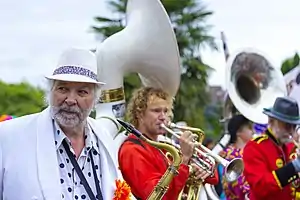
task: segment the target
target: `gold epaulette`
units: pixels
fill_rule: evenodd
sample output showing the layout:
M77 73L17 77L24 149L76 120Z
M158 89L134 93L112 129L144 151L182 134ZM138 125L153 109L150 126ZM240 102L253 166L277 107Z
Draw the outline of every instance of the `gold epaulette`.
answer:
M260 143L265 140L268 139L268 135L264 134L257 136L252 139L252 141L254 141L259 144Z

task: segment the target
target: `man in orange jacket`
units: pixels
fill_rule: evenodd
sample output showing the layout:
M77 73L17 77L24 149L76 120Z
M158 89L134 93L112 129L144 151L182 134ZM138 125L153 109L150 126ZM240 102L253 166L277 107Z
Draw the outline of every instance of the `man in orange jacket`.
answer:
M295 160L290 160L290 141L291 135L295 130L297 124L300 124L299 111L298 105L296 101L288 97L278 97L275 102L272 108L268 109L264 109L264 113L269 117L268 128L264 134L253 139L252 141L248 142L244 149L243 158L245 166L244 175L250 186L250 194L249 196L250 200L292 200L293 196L291 188L291 183L298 178L298 172L300 172L300 160L298 156Z
M121 146L118 157L120 167L124 180L128 183L131 188L132 192L137 199L146 199L154 189L158 182L166 171L169 165L169 160L167 160L164 154L165 152L139 139L131 133L127 139ZM166 124L171 114L173 99L172 97L162 90L149 87L144 87L135 92L127 108L129 122L135 126L144 136L151 140L156 141L158 136L166 133L161 127L162 123ZM179 140L182 156L182 163L179 168L179 173L172 181L166 194L164 195L163 200L177 200L180 193L184 188L188 179L192 171L196 178L197 179L201 179L211 184L218 184L218 177L217 173L211 174L194 165L190 168L189 167L190 159L194 151L194 145L192 132L184 132Z

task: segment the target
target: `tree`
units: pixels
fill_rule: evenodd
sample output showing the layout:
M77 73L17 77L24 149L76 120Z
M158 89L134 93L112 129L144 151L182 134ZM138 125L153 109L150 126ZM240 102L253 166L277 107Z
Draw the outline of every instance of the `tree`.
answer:
M42 89L33 87L27 83L12 84L8 84L0 81L0 115L2 114L6 114L16 116L18 117L21 116L34 113L36 112L40 112L45 105L44 102L44 93Z
M217 137L223 132L224 126L221 122L220 124L220 120L222 117L221 112L222 114L223 108L224 105L223 105L218 102L216 105L211 105L213 104L208 105L204 111L205 117L206 115L206 120L209 122L207 126L206 133L206 135L211 135L213 139Z
M175 120L184 120L190 125L199 127L203 127L207 122L204 116L204 106L208 103L207 84L208 75L213 69L203 62L200 56L201 49L206 47L217 50L217 46L213 37L208 34L208 30L212 27L206 24L207 18L213 14L211 11L207 11L206 7L201 2L194 0L185 0L180 2L172 0L161 0L164 6L171 19L177 39L182 62L182 66L181 85L175 100L174 114ZM110 0L108 3L114 13L117 13L121 18L113 19L102 17L95 17L96 22L100 25L91 27L95 33L101 35L103 39L108 37L124 28L124 22L127 0ZM130 74L124 78L125 93L128 101L133 90L141 85L136 74Z
M293 57L285 59L282 64L281 69L281 70L284 75L294 68L298 66L299 66L300 57L299 57L298 53L295 53L295 55Z

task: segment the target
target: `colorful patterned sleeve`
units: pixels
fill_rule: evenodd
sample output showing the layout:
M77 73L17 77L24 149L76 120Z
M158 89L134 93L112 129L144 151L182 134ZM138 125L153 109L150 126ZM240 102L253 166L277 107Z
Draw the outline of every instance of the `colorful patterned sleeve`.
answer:
M245 195L249 192L250 188L249 185L245 179L245 178L243 175L239 177L237 181L230 183L226 182L225 178L222 179L224 192L227 198L227 200L243 200L245 199ZM234 148L233 146L229 146L225 151L226 152L226 156L225 159L229 161L235 158L241 158L242 156L242 150Z

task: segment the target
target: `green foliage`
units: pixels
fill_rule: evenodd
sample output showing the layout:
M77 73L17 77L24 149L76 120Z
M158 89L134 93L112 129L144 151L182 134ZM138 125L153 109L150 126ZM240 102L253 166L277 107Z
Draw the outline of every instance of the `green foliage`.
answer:
M282 64L281 68L281 72L285 75L287 73L291 70L299 65L300 58L298 54L299 53L295 53L295 55L293 57L285 59Z
M217 46L213 37L208 34L208 32L211 27L206 22L208 18L213 14L211 11L207 11L206 7L200 1L192 0L161 0L166 10L170 17L177 39L182 62L182 67L181 84L175 100L174 108L174 113L175 121L184 120L191 126L202 127L210 123L204 116L204 111L205 107L209 101L206 89L208 76L212 69L202 61L200 53L201 49L207 47L211 49L217 50ZM113 19L101 17L94 17L98 25L92 27L93 31L97 34L101 35L104 39L121 30L124 28L124 24L126 8L126 0L111 0L107 3L110 5L112 11L121 18ZM126 99L128 101L134 89L140 86L139 76L130 74L124 80Z
M221 114L223 109L223 105L222 104L218 104L216 105L210 105L206 107L205 112L206 119L208 123L207 123L206 135L216 139L218 139L214 136L218 136L221 132L222 133L224 128L222 123L220 123L220 119L222 118Z
M44 93L42 89L36 88L27 83L13 84L8 84L1 81L0 82L0 114L5 114L17 116L17 117L22 116L27 114L31 114L36 112L40 112L45 105L44 102Z

